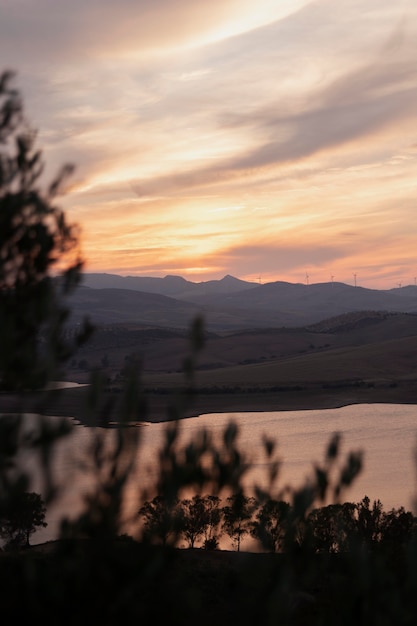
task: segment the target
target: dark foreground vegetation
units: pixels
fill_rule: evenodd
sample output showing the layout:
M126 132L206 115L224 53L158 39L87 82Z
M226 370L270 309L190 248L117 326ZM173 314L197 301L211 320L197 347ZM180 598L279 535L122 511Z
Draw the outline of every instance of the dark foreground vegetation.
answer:
M186 626L197 623L204 625L237 623L251 625L257 624L328 625L385 624L414 624L417 609L415 587L410 580L413 576L408 562L412 548L394 555L376 552L363 554L358 550L354 553L330 554L300 552L288 554L261 554L197 550L178 550L139 543L124 537L103 542L96 540L62 541L48 553L28 551L23 554L6 554L0 558L2 613L5 624L29 620L33 623L55 623L70 624L100 623L104 624L165 623Z
M194 398L197 356L205 339L202 320L197 318L191 326L189 352L182 365L183 386L167 404L169 422L153 487L137 484L137 508L127 519L124 501L128 480L141 449L140 429L124 428L127 423L143 419L145 402L140 366L134 359L125 369L119 395L119 420L111 446L97 433L85 471L91 474L91 484L81 513L74 519L62 519L57 542L30 547L30 536L46 522L45 513L65 486L57 484L50 465L57 443L71 431L69 420L40 420L37 430L27 430L18 411L0 416L0 531L4 541L0 559L0 601L2 622L68 625L162 623L187 626L192 624L321 625L415 625L417 616L417 544L414 515L402 509L385 512L379 502L348 503L347 492L362 468L362 451L354 451L342 458L338 433L330 441L325 455L303 487L281 487L274 441L264 440L267 487L255 487L253 495L245 492L242 479L248 469L247 459L237 446L238 427L231 421L218 444L204 429L191 441L179 444L181 421ZM0 378L3 390L29 410L32 399L39 412L39 392L50 380L61 380L65 368L92 331L87 321L73 333L65 332L68 315L67 298L79 281L82 265L78 252L76 232L54 203L67 168L45 191L40 190L41 154L34 150L34 135L24 120L21 100L8 73L0 79ZM87 419L109 415L106 372L96 370L91 375L83 409ZM28 451L34 455L42 480L39 495L33 490L33 468L23 462ZM250 532L260 551L247 554L239 550L241 537ZM222 532L234 541L236 551L218 550ZM125 529L137 521L137 533L130 537ZM48 406L49 392L43 392L44 406Z
M177 549L166 535L167 525L150 528L139 541L125 535L100 537L98 527L92 536L84 539L70 538L20 551L9 551L0 556L0 574L2 578L2 614L7 622L31 619L44 623L53 623L59 613L62 624L89 623L132 624L142 620L183 625L216 623L317 625L322 624L414 624L417 607L415 580L416 550L415 520L411 514L401 510L384 513L379 502L371 505L365 497L361 503L328 506L312 510L305 521L297 519L290 507L272 507L268 501L259 510L252 530L259 540L271 549L270 539L278 537L279 551L257 553L198 548ZM262 514L265 510L279 512L273 532ZM231 521L237 537L242 519L237 508L227 522ZM244 510L251 503L245 500Z

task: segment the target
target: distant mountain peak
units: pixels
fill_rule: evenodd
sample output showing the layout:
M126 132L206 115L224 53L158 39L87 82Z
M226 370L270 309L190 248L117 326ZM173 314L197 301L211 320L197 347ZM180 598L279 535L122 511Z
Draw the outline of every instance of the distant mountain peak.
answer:
M190 282L181 276L177 275L166 275L163 280L167 282L172 282L184 284Z
M235 283L244 283L247 281L242 281L242 280L235 277L229 274L225 275L219 282L226 283L230 282Z

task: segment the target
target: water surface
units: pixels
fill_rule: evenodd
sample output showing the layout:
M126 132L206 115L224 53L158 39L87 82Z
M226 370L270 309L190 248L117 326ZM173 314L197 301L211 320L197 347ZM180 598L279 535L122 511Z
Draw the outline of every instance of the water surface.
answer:
M371 500L380 499L385 510L402 506L409 510L414 510L413 503L416 490L414 452L417 439L417 405L361 404L336 409L291 411L223 413L208 414L180 421L181 441L189 441L204 427L210 430L214 436L220 436L228 422L233 420L239 428L238 442L240 449L247 453L253 464L253 469L246 479L246 485L265 484L267 464L262 445L263 435L276 441L278 455L282 463L276 490L288 483L294 486L301 484L311 472L314 463L322 461L328 441L336 431L342 434L341 455L345 456L348 451L364 450L364 470L345 496L345 500L359 502L366 494ZM109 441L116 435L113 429L86 428L78 424L67 439L58 445L54 462L54 473L58 480L65 481L67 487L58 504L49 512L47 529L39 531L33 536L33 544L56 537L59 519L64 515L74 516L82 508L82 495L90 486L88 472L78 466L80 458L91 460L91 452L85 454L95 435L99 434ZM139 425L141 440L138 456L138 467L128 495L135 507L139 486L152 483L158 450L162 444L167 423L147 423Z

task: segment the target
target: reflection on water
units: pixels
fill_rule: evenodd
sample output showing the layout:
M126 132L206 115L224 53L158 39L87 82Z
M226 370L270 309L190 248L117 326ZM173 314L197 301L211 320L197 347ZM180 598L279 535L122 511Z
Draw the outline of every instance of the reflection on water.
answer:
M209 414L180 421L181 441L190 441L202 427L206 427L216 436L220 436L226 424L233 418L239 428L238 446L249 455L254 467L245 480L248 487L256 482L265 483L267 466L263 452L262 439L264 434L277 441L277 451L282 463L277 489L288 483L296 487L310 474L313 463L322 460L326 446L332 434L339 431L342 435L342 453L360 449L364 451L364 470L346 496L346 500L357 502L367 495L371 500L380 499L385 510L402 506L409 510L414 510L413 501L415 490L415 469L413 457L417 433L417 405L367 404L347 406L339 409L227 414ZM33 544L54 538L58 530L59 520L64 514L71 517L82 509L82 496L91 484L88 472L79 464L92 459L88 449L96 435L102 436L110 443L117 433L111 429L88 428L80 425L75 427L70 435L56 446L54 461L54 474L59 481L65 482L66 488L58 503L48 511L48 527L33 535ZM139 489L152 483L157 452L163 441L166 423L138 425L141 440L137 466L129 491L127 506L136 507ZM40 490L36 472L33 472L34 479L33 490ZM36 423L31 415L32 424Z
M87 386L90 384L86 383L79 383L68 381L51 381L45 388L46 391L49 391L61 389L75 388Z

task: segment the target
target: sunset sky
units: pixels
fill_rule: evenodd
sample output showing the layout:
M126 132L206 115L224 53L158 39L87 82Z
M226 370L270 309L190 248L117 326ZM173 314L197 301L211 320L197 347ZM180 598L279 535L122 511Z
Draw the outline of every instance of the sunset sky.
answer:
M70 221L80 224L85 271L150 276L180 275L195 282L221 278L226 274L261 283L277 280L314 283L336 281L383 289L417 283L417 0L75 0L0 0L0 59L4 69L16 70L16 83L23 93L27 116L38 133L38 147L43 149L48 180L67 162L77 166L66 195L58 200Z

